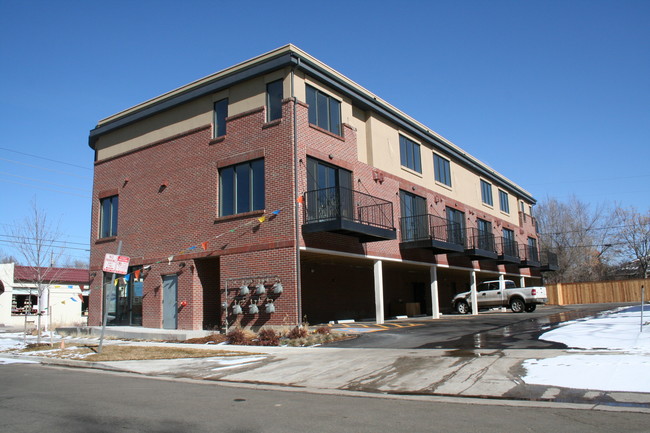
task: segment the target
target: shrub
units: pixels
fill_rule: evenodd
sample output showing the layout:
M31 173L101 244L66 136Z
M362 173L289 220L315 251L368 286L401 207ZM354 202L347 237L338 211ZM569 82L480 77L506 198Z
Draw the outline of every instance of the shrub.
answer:
M316 334L325 335L327 335L331 333L331 329L330 328L326 326L324 326L317 328L315 331Z
M250 345L252 338L251 333L245 331L240 328L235 328L226 334L229 344L238 345Z
M272 329L264 329L259 332L258 339L258 344L261 346L278 346L279 344L280 336Z
M308 335L308 331L307 328L301 326L297 326L292 329L288 333L287 337L292 340L297 339L304 338Z

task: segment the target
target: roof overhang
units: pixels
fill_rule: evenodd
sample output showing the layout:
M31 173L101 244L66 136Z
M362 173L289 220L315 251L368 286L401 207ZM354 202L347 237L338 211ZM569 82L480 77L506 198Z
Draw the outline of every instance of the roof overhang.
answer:
M348 97L360 108L373 111L425 142L456 158L500 187L515 193L535 205L536 201L530 193L470 155L454 144L341 74L293 45L290 44L201 79L102 120L90 131L89 146L95 150L95 145L99 137L110 132L196 99L216 92L242 82L288 66L298 69Z

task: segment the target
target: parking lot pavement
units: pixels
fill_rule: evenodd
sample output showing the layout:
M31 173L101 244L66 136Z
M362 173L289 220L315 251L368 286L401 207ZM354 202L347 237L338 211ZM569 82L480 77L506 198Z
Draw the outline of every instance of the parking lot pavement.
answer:
M567 321L593 316L625 304L589 305L553 306L542 306L532 313L513 313L509 311L487 311L475 316L454 314L444 315L439 319L423 318L389 322L381 325L365 322L342 325L334 325L337 331L348 329L360 329L358 338L328 345L328 347L353 348L433 349L471 350L482 349L565 349L566 345L540 340L539 336ZM395 326L403 323L410 326Z

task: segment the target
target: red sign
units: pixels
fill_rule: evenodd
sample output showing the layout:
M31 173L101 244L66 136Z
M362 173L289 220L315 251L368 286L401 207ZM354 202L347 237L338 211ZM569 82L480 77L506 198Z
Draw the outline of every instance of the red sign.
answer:
M106 272L119 274L124 275L128 273L128 268L130 260L130 257L125 256L121 256L110 254L106 254L105 259L103 266L103 271Z

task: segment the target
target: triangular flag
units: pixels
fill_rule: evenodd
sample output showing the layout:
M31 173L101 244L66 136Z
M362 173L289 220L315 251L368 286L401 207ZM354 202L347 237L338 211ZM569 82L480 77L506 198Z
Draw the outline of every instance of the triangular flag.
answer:
M134 272L134 276L136 280L140 278L140 273L141 271L139 270L135 270Z
M83 294L79 293L81 294L78 295L81 301L83 301Z
M73 297L70 298L70 299L75 302L78 302L78 300Z
M234 232L235 230L236 229L233 229L229 230L229 232Z
M130 274L128 274L123 277L126 283L127 282L130 280Z
M258 217L258 221L261 223L262 223L267 219L265 218L267 217L263 216L259 218Z
M146 265L148 266L144 266L143 269L144 270L149 270L151 267L151 265Z
M201 244L201 248L202 247L204 251L207 250L208 242L206 242L208 241L204 242Z
M189 251L193 250L197 248L196 246L192 246L188 248L187 247L187 251Z
M114 285L117 286L119 282L119 279L115 279L114 281Z
M272 213L273 215L277 215L282 211L280 210L275 210L277 211L273 211Z
M61 304L65 304L65 300L61 302Z
M304 198L303 196L300 196L297 198L297 202L302 204L304 202Z
M168 264L172 264L171 263L174 257L174 255L172 255L168 257Z

